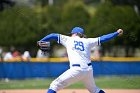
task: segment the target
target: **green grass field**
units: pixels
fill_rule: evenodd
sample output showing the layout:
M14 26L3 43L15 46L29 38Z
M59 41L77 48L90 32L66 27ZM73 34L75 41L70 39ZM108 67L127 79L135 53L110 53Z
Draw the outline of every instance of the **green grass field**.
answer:
M118 76L114 76L112 77L96 77L95 79L96 85L100 87L100 88L104 88L119 89L140 89L140 76L137 76L133 77L135 76L127 77L123 76L119 77ZM50 86L48 85L55 79L27 79L23 80L10 80L7 82L4 80L0 80L0 89L46 89ZM76 83L66 88L76 88L78 89L85 88L83 84L81 82L77 82L79 83Z

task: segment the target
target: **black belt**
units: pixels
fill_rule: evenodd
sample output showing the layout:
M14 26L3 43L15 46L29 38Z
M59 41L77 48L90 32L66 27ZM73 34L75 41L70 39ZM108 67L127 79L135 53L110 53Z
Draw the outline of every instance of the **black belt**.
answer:
M80 67L80 64L74 64L71 66L76 66ZM91 66L93 64L89 63L88 62L88 66Z

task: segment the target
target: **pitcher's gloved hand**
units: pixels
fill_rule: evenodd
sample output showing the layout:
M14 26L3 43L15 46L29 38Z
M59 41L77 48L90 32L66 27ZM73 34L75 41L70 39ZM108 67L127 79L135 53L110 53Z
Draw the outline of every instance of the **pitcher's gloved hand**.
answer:
M50 42L40 41L39 42L38 40L37 45L44 55L45 54L48 52L49 52L50 48Z

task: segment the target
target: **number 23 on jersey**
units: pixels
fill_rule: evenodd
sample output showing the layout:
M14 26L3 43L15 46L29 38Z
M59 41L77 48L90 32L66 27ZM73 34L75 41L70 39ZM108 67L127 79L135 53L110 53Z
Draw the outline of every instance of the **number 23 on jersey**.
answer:
M74 41L74 48L77 50L84 51L84 46L83 42L79 41Z

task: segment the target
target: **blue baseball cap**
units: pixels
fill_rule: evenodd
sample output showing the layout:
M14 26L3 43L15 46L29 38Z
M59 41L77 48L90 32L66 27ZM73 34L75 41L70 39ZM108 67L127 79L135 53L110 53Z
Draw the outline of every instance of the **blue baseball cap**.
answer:
M84 29L80 27L74 27L71 32L71 34L79 33L84 34Z

